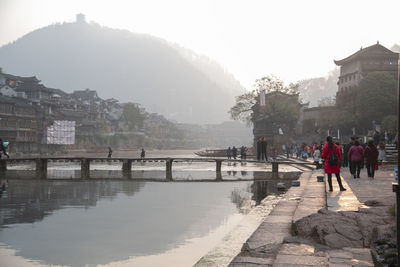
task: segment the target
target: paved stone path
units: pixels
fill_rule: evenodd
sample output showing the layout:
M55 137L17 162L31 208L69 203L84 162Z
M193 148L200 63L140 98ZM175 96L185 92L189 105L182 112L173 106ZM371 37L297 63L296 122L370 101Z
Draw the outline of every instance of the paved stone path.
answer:
M393 200L394 196L391 192L392 169L388 168L376 173L376 180L367 178L353 179L345 168L342 172L343 184L348 190L340 193L335 177L333 181L335 192L326 192L327 185L323 182L317 182L317 175L323 175L322 170L303 173L299 179L301 183L300 187L291 187L281 201L275 207L256 231L250 237L243 246L241 251L228 266L237 267L272 266L280 267L285 266L291 267L314 266L347 267L354 266L374 266L369 248L352 248L334 249L321 245L313 244L305 240L296 239L292 234L292 223L325 207L332 211L357 211L361 208L367 208L363 204L366 200L370 200L372 196L379 201Z
M240 267L244 266L248 267L257 266L273 266L275 259L281 250L284 239L291 237L292 225L293 220L316 212L321 208L325 207L325 183L317 183L317 173L304 172L299 179L300 183L300 187L291 187L285 195L283 199L276 205L270 214L258 228L250 237L243 246L241 253L233 259L229 266ZM279 259L286 258L281 255ZM311 257L306 260L312 261Z
M375 178L373 179L367 177L367 173L365 168L361 170L360 178L356 179L352 178L347 168L343 168L341 174L345 179L359 201L359 202L363 203L368 200L374 199L383 203L385 203L393 201L395 195L392 191L392 186L394 171L393 173L394 165L386 165L375 172Z
M339 191L339 186L338 188L336 177L331 180L333 180L333 185L334 191L332 192L327 191L327 206L328 210L333 211L358 211L360 207L363 207L356 196L353 192L351 188L342 176L342 182L343 186L348 190L344 191ZM326 188L329 189L328 183L326 178Z

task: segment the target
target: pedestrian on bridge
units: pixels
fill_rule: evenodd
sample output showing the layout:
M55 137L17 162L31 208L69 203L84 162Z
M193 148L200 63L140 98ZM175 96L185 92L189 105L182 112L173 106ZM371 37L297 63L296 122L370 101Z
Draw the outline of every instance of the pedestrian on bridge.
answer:
M231 159L232 153L231 147L228 147L227 151L226 152L227 158L230 159Z
M112 152L113 152L110 146L108 146L108 154L107 158L111 158L112 156Z
M140 158L141 156L142 161L145 157L145 151L142 147Z
M233 145L232 151L232 155L235 160L236 160L237 156L237 148L234 146Z

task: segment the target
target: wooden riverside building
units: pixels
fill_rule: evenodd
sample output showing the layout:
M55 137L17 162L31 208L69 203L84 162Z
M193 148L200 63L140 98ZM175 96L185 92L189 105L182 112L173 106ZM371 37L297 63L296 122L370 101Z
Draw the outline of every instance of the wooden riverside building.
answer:
M340 67L340 74L338 82L338 91L336 95L336 104L339 106L347 101L351 97L354 90L359 84L361 80L371 72L386 72L392 74L395 79L398 80L398 65L399 53L396 53L384 47L377 42L377 44L361 49L355 53L341 60L334 60L335 64Z

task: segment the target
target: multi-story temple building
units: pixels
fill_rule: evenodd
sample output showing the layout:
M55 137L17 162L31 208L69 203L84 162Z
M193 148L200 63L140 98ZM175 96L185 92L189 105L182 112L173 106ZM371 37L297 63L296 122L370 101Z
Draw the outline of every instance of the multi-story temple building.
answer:
M341 60L334 60L336 65L340 66L340 74L338 82L338 91L336 97L337 104L339 105L349 97L354 89L358 86L360 82L368 73L375 72L387 72L393 75L396 80L398 79L398 65L399 53L396 53L384 47L377 42L377 44L361 49L355 53Z

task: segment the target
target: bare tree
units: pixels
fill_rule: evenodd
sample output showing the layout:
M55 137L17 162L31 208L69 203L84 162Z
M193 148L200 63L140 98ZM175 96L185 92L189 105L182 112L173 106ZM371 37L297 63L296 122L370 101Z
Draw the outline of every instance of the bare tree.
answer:
M230 109L229 113L232 119L237 120L244 122L248 125L252 125L252 108L257 102L257 98L262 90L266 92L264 93L279 92L290 94L298 94L298 84L294 84L292 83L287 86L284 85L283 81L276 77L272 75L255 80L254 90L245 93L236 97L236 104Z

